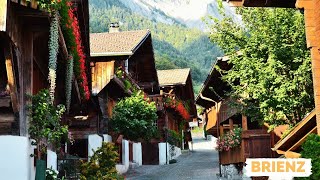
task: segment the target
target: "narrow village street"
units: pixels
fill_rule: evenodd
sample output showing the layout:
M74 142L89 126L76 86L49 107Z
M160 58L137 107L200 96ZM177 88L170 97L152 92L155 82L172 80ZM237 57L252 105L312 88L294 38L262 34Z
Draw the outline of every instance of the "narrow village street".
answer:
M158 166L160 165L144 165L135 169L130 169L126 175L125 174L126 179L131 180L185 180L189 179L196 180L204 180L208 179L212 180L217 179L217 174L219 173L218 158L218 154L216 150L214 150L215 142L207 140L201 137L194 137L193 151L187 151L182 153L177 159L177 163L166 165Z

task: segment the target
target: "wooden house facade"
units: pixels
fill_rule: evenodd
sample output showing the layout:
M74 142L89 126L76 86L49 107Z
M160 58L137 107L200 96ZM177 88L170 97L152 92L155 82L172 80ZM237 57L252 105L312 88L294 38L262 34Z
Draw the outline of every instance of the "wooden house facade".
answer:
M51 19L49 13L38 6L39 1L33 0L29 1L23 0L1 0L0 5L0 135L10 135L29 138L28 128L29 126L29 113L26 106L31 103L28 95L34 95L43 89L48 89L49 85L48 77L49 69L49 51L48 44ZM54 98L54 104L66 104L66 89L65 78L67 61L69 56L65 39L62 29L62 25L59 25L59 29L58 36L59 46L57 58L56 83ZM84 54L89 54L89 15L88 0L71 0L76 13ZM82 111L86 109L88 101L83 100L79 91L79 85L74 77L72 87L71 110L63 118L63 124L67 124L72 127L74 123L70 122L68 117L75 115L87 115L87 113ZM89 56L85 56L84 61L85 69L89 69ZM33 161L30 156L33 152L27 152L30 149L25 149L31 161ZM26 179L34 179L32 171ZM33 171L32 163L28 170ZM83 73L89 73L89 71Z
M271 149L278 139L278 137L267 132L267 128L256 121L252 121L251 118L244 115L237 109L233 106L231 106L233 100L227 94L231 90L229 85L221 79L223 74L220 70L229 71L232 67L232 65L228 63L229 58L226 56L224 57L219 57L213 66L207 78L196 99L196 103L204 108L202 117L205 124L204 127L208 134L212 135L218 138L222 136L235 128L239 127L242 128L241 142L239 147L232 148L227 151L225 150L219 151L219 162L222 167L232 164L237 164L242 168L243 164L246 160L246 158L264 158L277 156Z
M102 33L94 33L90 34L91 62L92 92L95 98L95 100L99 105L103 120L107 123L107 120L112 117L112 110L118 100L131 95L134 89L141 89L147 94L159 94L158 79L155 68L155 63L152 44L151 33L149 30L130 31L120 31L113 29L115 27L109 27L112 32ZM107 128L105 123L105 127L101 126L101 128Z
M195 104L194 99L194 95L192 82L191 73L189 68L185 69L157 70L159 80L159 84L164 105L164 108L162 112L159 116L158 125L160 131L161 129L163 137L165 134L164 127L174 131L179 134L184 135L184 141L183 145L186 149L188 146L188 141L191 141L191 134L189 124L193 119L197 119L197 113ZM173 108L169 105L165 105L168 103L167 100L171 101L172 100L183 105L188 114L187 118L182 116L177 107Z
M1 63L0 94L1 108L8 108L6 113L4 109L0 111L6 115L0 117L0 124L7 124L7 130L11 129L16 132L8 132L4 134L15 134L23 136L28 136L28 113L25 107L28 102L27 95L31 95L35 94L40 90L48 87L48 60L49 52L48 47L50 22L49 13L40 10L35 0L30 2L14 0L7 1L1 1L0 8L0 36L1 40L0 63ZM55 104L65 104L65 66L68 54L63 34L59 26L59 51L57 59L57 86L55 94ZM89 53L89 33L88 24L89 20L88 7L88 0L80 1L75 0L71 2L77 7L79 24L85 53ZM76 82L74 82L73 91L74 91L73 104L81 104L81 99L79 93L76 89ZM3 123L14 117L13 128L7 122ZM90 57L86 57L87 62Z

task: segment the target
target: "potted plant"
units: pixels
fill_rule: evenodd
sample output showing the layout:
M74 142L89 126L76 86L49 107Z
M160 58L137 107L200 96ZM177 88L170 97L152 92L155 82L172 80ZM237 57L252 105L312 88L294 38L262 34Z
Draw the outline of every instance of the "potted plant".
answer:
M32 144L36 146L36 154L32 155L37 157L36 166L36 180L39 179L44 180L45 178L46 165L45 156L48 146L53 150L57 149L60 145L61 139L68 137L68 127L60 124L61 117L65 111L64 105L60 105L56 106L52 103L49 91L46 89L40 91L37 94L30 97L32 102L27 107L29 111L29 118L30 116L29 126L28 131L29 129L30 138L33 139Z

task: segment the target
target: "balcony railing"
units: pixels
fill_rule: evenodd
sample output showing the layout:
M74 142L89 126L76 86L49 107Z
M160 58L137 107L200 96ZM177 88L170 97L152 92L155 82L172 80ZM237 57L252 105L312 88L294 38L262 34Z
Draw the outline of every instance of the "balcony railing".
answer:
M155 102L156 107L158 111L160 111L164 110L163 96L159 95L150 95L148 96L150 101L153 102Z

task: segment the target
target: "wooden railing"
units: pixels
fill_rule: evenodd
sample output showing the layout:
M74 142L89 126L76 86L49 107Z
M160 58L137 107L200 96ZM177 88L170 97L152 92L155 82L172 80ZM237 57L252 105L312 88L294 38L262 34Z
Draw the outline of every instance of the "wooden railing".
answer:
M151 102L155 102L155 104L157 108L158 111L160 111L164 110L163 96L161 95L150 95L148 96Z

